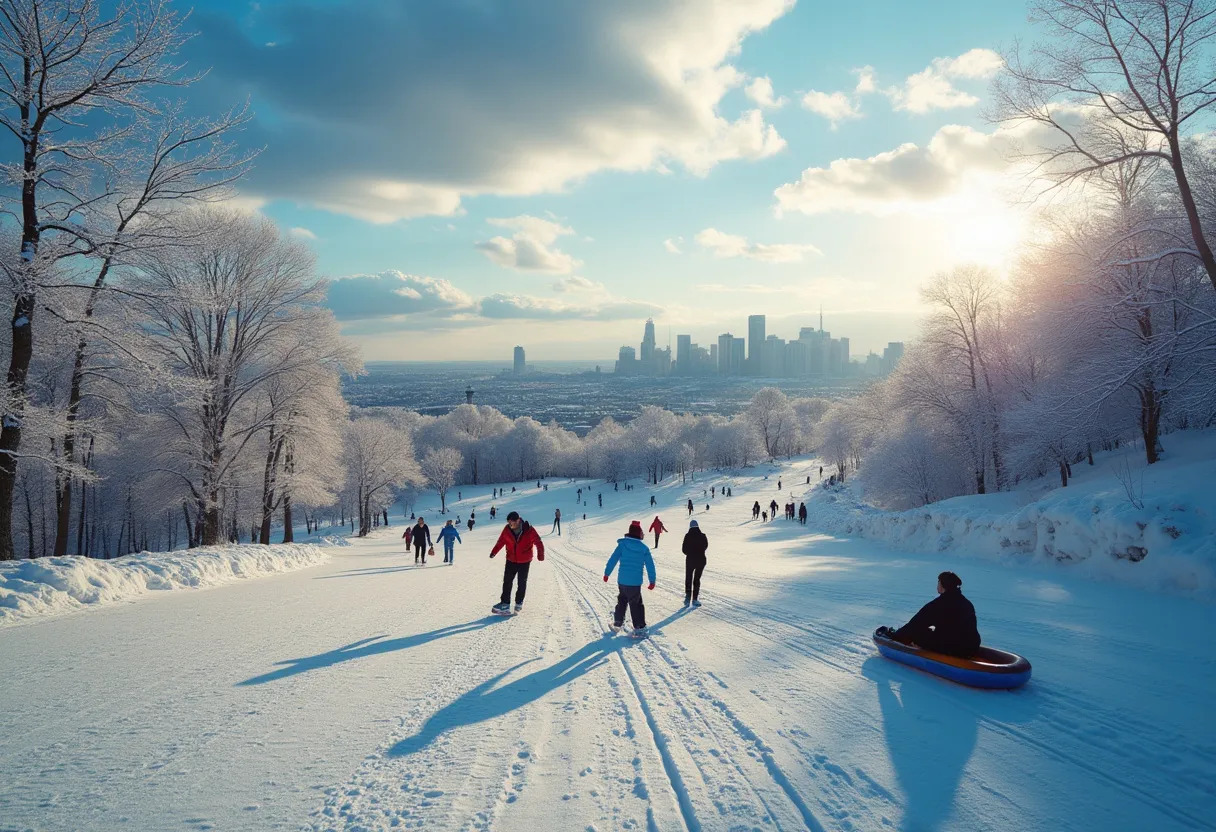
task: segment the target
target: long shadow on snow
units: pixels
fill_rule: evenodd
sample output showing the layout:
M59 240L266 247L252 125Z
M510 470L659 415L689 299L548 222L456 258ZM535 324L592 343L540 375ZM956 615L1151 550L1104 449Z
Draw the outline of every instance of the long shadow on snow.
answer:
M905 810L901 826L903 830L940 829L952 812L957 790L965 768L975 748L979 723L975 714L967 708L953 707L950 701L929 688L933 680L909 678L906 673L899 673L885 658L871 657L862 666L863 675L875 682L883 723L883 733L891 763L906 798Z
M429 569L433 566L445 566L440 557L435 564L405 564L393 566L377 567L370 567L348 570L330 575L317 576L314 580L318 580L372 576L421 569Z
M539 657L518 664L479 684L433 714L415 735L401 740L389 749L387 757L406 756L422 750L444 733L463 726L472 725L502 716L539 699L549 692L569 683L607 661L610 656L625 649L633 642L627 638L602 636L590 642L564 659L511 682L497 686L509 675L525 665L538 661ZM681 609L647 629L653 634L687 613L687 609Z
M382 635L359 640L334 650L307 657L276 662L281 668L237 683L237 686L248 686L267 683L320 668L370 656L412 648L445 637L474 631L504 620L502 616L489 616L463 624L454 625L423 633L386 640Z

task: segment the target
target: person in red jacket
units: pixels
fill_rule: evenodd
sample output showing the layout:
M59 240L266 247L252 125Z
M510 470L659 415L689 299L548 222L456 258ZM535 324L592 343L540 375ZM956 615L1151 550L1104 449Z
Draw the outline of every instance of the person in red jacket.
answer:
M492 611L498 614L508 614L511 610L510 603L512 583L518 578L515 596L514 612L518 614L522 609L526 589L528 574L535 549L537 560L544 561L545 548L540 536L528 522L522 520L517 511L511 511L507 516L507 522L490 554L490 558L494 558L501 548L506 550L506 558L503 585L500 603L493 607Z
M649 530L654 533L655 540L654 547L658 548L661 531L662 532L668 531L667 530L660 520L659 516L656 515L649 527Z

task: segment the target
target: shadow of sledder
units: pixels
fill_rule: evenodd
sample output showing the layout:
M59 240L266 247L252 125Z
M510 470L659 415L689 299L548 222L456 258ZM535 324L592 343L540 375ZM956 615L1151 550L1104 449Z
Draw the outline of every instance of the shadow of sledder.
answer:
M308 657L286 660L276 663L284 667L240 682L236 686L248 686L267 683L320 668L370 656L412 648L445 637L473 631L496 623L505 619L497 616L490 616L458 625L454 625L423 633L386 640L384 636L375 636L357 641L334 650Z
M389 749L387 756L406 756L422 750L441 735L451 730L497 718L539 699L549 692L569 683L606 662L610 656L637 643L627 637L610 637L606 635L595 639L564 659L511 682L499 685L508 676L520 668L539 660L533 659L520 663L479 684L433 714L415 735L401 740ZM682 609L647 629L652 635L685 614L688 610Z
M883 658L872 657L863 664L863 675L875 682L883 723L883 732L892 766L906 799L904 816L900 828L904 832L916 832L940 829L952 813L956 795L963 773L976 745L978 727L976 715L965 708L953 707L948 699L935 695L926 686L935 684L934 680L895 677ZM894 689L898 682L898 697Z

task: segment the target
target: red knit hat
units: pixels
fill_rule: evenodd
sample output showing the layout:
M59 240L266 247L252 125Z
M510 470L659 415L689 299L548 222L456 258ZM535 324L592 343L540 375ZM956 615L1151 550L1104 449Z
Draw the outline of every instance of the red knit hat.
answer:
M644 533L640 521L633 520L630 525L626 536L638 539L644 539Z

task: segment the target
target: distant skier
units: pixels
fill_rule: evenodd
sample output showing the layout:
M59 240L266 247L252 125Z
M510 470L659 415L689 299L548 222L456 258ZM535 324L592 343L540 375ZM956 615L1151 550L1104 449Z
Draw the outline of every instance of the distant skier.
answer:
M517 579L514 613L522 611L526 590L528 575L534 552L537 560L543 562L545 555L545 547L538 533L530 524L522 520L517 511L511 511L507 516L507 522L490 554L490 559L494 558L500 549L505 549L506 555L502 592L499 603L492 608L492 612L503 615L511 613L511 584Z
M682 544L682 551L686 557L686 572L684 605L700 606L699 595L701 577L707 562L706 555L708 544L707 538L700 529L697 520L691 520Z
M449 518L437 536L439 540L443 542L444 556L444 563L454 564L454 547L456 542L462 542L458 529Z
M807 509L804 503L799 503L798 516L799 521L802 525L806 524L808 514Z
M758 501L755 501L752 510L752 514L753 520L758 519L761 513L761 507Z
M691 516L694 510L693 502L690 497L687 502L687 507L688 515Z
M656 505L656 499L654 495L650 495L650 506L653 506L652 507Z
M666 531L668 531L657 514L648 529L653 532L655 540L654 544L654 548L658 548L661 533Z
M630 525L625 537L620 538L606 565L603 579L606 583L619 563L618 584L618 597L611 629L618 633L623 626L626 607L630 609L634 637L643 637L646 633L645 611L641 590L644 569L649 579L648 589L653 590L656 584L656 570L651 552L644 542L644 535L640 522L634 519Z
M428 547L432 545L431 535L429 527L422 516L418 516L415 526L412 529L412 541L414 548L415 563L417 564L421 557L421 563L425 566Z
M553 526L550 531L556 531L559 537L561 534L561 515L560 508L556 508L555 511Z
M937 585L937 597L925 605L907 624L895 631L885 628L889 637L901 642L914 645L923 649L950 655L967 656L975 652L981 644L974 607L961 593L961 580L954 572L946 571L939 574Z

